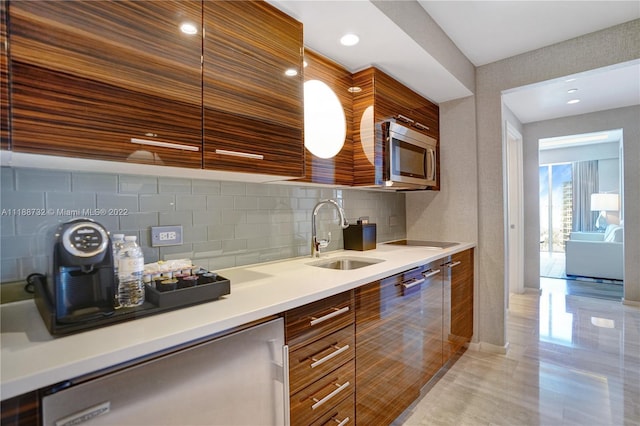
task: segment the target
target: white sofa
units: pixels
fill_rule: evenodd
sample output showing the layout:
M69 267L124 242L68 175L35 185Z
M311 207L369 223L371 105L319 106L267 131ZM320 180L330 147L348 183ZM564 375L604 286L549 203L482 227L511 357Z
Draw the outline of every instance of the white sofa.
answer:
M624 267L623 252L623 226L609 224L604 233L574 232L570 233L570 239L566 241L565 251L566 265L566 275L623 280Z

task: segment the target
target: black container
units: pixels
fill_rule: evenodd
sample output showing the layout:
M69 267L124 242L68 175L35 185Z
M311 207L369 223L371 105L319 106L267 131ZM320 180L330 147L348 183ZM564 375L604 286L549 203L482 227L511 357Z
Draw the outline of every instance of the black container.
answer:
M358 224L352 225L343 230L344 250L357 250L361 251L375 249L376 247L376 240L377 236L376 229L376 224Z

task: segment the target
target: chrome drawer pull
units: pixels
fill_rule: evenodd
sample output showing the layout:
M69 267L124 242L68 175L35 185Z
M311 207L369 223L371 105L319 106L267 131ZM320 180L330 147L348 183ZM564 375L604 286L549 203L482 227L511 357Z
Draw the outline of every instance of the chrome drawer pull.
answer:
M336 350L331 353L328 355L318 360L318 359L312 357L311 360L315 361L309 367L314 368L322 364L340 354L346 351L351 347L347 344L346 346L340 347L336 345L331 346L336 349Z
M417 122L413 125L416 127L422 130L430 130L430 128L429 127L418 122Z
M166 148L183 150L188 151L199 151L200 149L199 147L174 143L165 142L143 139L135 138L131 138L130 141L132 143L143 145L153 146Z
M349 416L348 418L347 416L345 419L341 421L335 418L332 419L339 425L337 426L343 426L347 424L350 420Z
M399 114L397 114L396 118L407 123L414 123L415 121L403 115Z
M416 286L421 284L426 281L424 280L426 279L414 279L410 281L402 283L401 286L405 289L409 289Z
M220 149L216 149L214 154L233 156L246 158L253 159L262 160L264 159L264 155L256 154L241 152L225 150Z
M438 274L441 272L439 268L438 270L433 271L433 270L426 271L423 275L425 279L428 278L429 278ZM432 272L429 272L430 271Z
M312 398L312 400L316 403L312 405L312 410L316 409L327 402L345 389L350 386L350 381L349 383L348 381L341 385L334 383L334 384L337 388L329 394L323 398L319 400L316 398Z
M452 268L461 264L461 261L455 261L457 262L449 263L447 265L448 268Z
M333 308L335 312L332 312L319 318L311 317L310 325L313 326L325 321L342 314L347 312L350 310L349 306L345 306L347 307L339 308Z

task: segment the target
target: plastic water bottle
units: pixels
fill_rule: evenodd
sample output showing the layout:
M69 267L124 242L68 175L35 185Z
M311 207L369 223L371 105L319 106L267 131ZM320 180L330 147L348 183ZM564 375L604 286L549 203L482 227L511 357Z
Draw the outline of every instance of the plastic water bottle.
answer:
M119 307L133 307L142 305L145 300L145 287L143 282L144 260L142 249L137 245L137 236L126 236L124 239L124 244L118 252L118 301Z
M116 288L118 288L119 277L118 275L119 267L118 269L119 257L119 252L124 245L124 234L112 234L112 258L114 274L115 284ZM117 291L116 290L114 305L119 308L119 303Z

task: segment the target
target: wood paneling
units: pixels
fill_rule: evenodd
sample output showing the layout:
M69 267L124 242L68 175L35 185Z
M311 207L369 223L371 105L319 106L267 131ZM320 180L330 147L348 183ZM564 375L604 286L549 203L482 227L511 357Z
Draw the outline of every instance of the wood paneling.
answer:
M354 322L354 312L351 292L345 292L290 310L285 313L285 336L291 352L319 338L330 334L345 327ZM313 320L327 317L330 316L330 319L315 324L311 324Z
M375 68L369 68L353 75L353 86L362 89L353 95L354 129L353 139L354 149L354 171L353 182L354 186L363 186L380 185L383 181L383 153L385 148L380 124L382 121L396 118L400 115L407 117L428 128L428 130L414 125L412 129L425 134L438 140L437 154L439 160L439 107L435 104L411 90L383 72ZM438 169L437 186L428 189L439 190L439 166Z
M351 394L336 406L332 408L325 414L311 424L311 426L334 426L341 425L350 426L355 424L355 415L354 394Z
M306 48L304 58L306 65L304 69L304 81L318 80L324 83L333 90L343 107L346 123L346 135L343 147L335 157L327 159L316 157L307 149L305 149L305 177L300 181L329 184L351 185L353 180L353 96L349 89L353 86L352 74L343 67Z
M8 399L2 401L0 410L1 414L1 426L35 426L40 424L40 419L39 396L37 391L31 392Z
M355 387L355 331L354 296L351 290L285 312L285 338L290 350L289 361L290 379L291 425L323 424L344 416L351 418L349 424L353 424L354 418L353 396ZM340 408L335 407L340 404Z
M203 78L204 130L204 166L211 169L293 176L304 176L303 123L302 24L262 1L227 2L207 1L204 5L204 26L205 30ZM289 68L298 72L295 76L284 75ZM232 152L239 155L227 155L220 151Z
M7 19L7 0L0 0L0 149L10 149L10 121L9 81L8 59L7 26L6 27Z
M12 133L14 151L191 167L202 167L201 33L187 36L180 31L180 24L186 21L200 24L202 11L200 1L75 1L71 2L19 1L10 3L10 32L12 87ZM173 148L134 144L131 139L174 144Z
M355 351L354 328L353 324L329 335L307 344L299 349L290 353L290 389L291 393L295 393L346 362L354 358ZM323 360L327 360L316 365L313 364Z
M367 425L375 424L384 425L389 424L417 398L421 387L442 366L442 281L435 277L415 286L405 289L402 285L422 278L421 268L371 283L356 289L356 424Z
M350 361L299 392L291 396L290 402L291 410L291 426L306 426L314 422L327 413L332 411L332 408L345 399L353 395L355 384L355 373L354 361ZM324 399L326 402L320 405L315 405ZM381 424L375 422L368 425Z
M445 363L449 359L461 348L472 339L473 331L473 288L474 276L473 271L474 265L473 248L451 256L441 263L445 270L444 281L444 296L445 312L443 328L444 356Z

